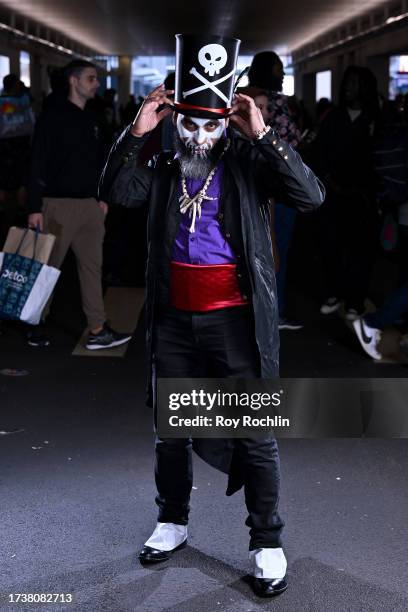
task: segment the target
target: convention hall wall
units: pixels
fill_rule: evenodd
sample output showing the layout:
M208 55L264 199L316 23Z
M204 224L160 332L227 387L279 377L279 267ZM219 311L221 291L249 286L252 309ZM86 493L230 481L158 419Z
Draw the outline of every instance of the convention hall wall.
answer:
M332 99L336 102L338 98L339 89L341 78L346 67L351 64L356 64L368 67L373 71L378 81L379 92L388 98L389 80L389 58L394 55L408 55L408 26L385 32L379 32L373 35L350 41L340 46L336 46L308 58L297 60L295 52L294 57L295 91L297 96L303 99L308 109L313 110L315 103L315 77L316 73L327 70L332 71Z

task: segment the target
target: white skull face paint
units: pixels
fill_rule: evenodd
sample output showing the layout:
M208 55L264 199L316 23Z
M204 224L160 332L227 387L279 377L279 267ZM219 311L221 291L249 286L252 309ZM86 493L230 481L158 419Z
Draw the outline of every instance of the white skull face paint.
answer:
M219 74L221 69L226 65L227 59L228 57L226 49L220 44L208 44L201 48L198 54L198 58L200 65L205 68L205 73L212 77L216 74Z
M205 157L221 137L226 127L226 123L224 118L220 119L210 119L190 117L179 114L177 117L177 130L179 135L185 146L192 150L195 155Z

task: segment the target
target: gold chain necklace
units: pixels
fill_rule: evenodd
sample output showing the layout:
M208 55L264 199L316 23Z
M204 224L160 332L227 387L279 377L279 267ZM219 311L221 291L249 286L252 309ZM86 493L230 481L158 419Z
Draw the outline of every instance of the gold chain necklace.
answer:
M221 154L215 167L210 172L203 186L194 197L190 197L187 190L186 180L184 176L182 178L182 189L183 195L179 198L180 206L180 211L183 215L188 211L190 219L192 217L192 222L189 229L190 233L195 233L195 225L196 217L201 218L201 205L204 200L216 200L216 197L211 197L206 195L207 190L217 170L219 162L224 154L228 149L231 141L227 140L226 144Z

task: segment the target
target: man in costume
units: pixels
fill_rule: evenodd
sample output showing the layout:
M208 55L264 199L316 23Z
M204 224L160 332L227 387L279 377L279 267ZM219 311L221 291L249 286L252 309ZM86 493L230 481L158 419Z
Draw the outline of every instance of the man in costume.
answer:
M314 210L324 199L323 187L294 151L264 124L261 114L250 97L238 94L233 100L234 79L239 40L215 36L194 36L177 35L176 94L160 86L149 94L132 125L125 130L112 149L101 180L101 196L111 203L131 207L149 200L147 286L146 314L151 396L155 405L156 378L197 377L209 372L216 377L271 378L278 376L279 335L274 267L267 215L267 199L274 196L301 210ZM253 565L253 588L258 595L268 597L286 590L286 562L281 543L282 521L278 513L279 483L279 459L276 441L269 433L261 438L225 440L156 439L156 472L158 524L138 556L144 563L164 561L186 544L190 494L192 486L192 447L208 462L229 474L227 496L244 487L250 533L250 558ZM166 116L174 111L176 153L161 154L150 168L137 165L138 154L150 131ZM238 138L227 133L228 121L246 137ZM204 355L208 370L203 372L201 359Z

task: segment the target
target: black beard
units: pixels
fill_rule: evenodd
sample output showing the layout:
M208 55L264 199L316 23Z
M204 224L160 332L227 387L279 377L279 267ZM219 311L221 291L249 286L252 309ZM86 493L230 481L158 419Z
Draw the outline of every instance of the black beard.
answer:
M206 179L211 171L215 166L225 145L225 137L221 137L213 147L209 150L205 156L196 155L192 152L191 148L186 146L177 132L175 132L174 139L174 145L180 165L181 171L183 177L197 180Z

